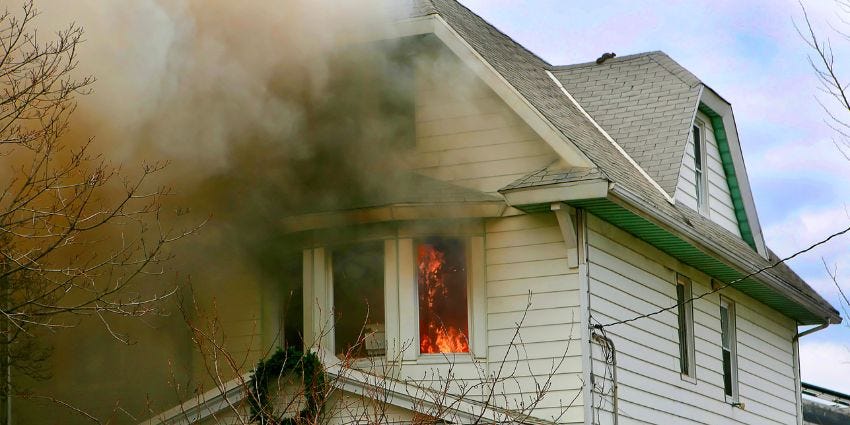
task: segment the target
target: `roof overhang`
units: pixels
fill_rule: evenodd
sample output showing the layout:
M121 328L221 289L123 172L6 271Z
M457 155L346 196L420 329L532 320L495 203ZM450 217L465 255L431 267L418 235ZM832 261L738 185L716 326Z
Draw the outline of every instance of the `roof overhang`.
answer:
M494 201L442 203L404 203L353 209L312 213L290 216L282 218L280 223L284 232L289 233L351 225L358 225L383 222L414 220L484 218L503 216L508 207L503 200Z
M501 192L509 206L523 206L543 204L549 204L555 202L575 201L577 200L603 198L607 196L609 188L609 181L605 179L594 179L590 180L586 180L523 188L505 190Z
M701 235L697 231L672 217L667 216L641 201L639 197L615 185L607 198L567 202L572 206L582 208L638 237L671 256L725 283L739 280L732 287L795 320L801 325L841 323L841 318L833 308L824 306L799 291L791 284L766 273L742 279L749 274L761 268L759 264L751 264L725 247Z
M506 191L502 193L510 205L528 213L549 211L552 202L564 202L574 207L584 209L605 221L619 227L682 262L702 271L721 282L727 283L742 279L732 287L795 320L801 325L841 323L841 318L835 310L820 303L795 288L792 284L767 273L741 279L765 265L751 263L724 246L702 235L679 219L666 215L620 185L610 184L606 180L600 179Z

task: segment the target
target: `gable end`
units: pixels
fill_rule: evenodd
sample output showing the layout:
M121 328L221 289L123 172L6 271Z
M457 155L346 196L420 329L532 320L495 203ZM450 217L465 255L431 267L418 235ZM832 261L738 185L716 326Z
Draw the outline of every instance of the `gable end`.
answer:
M721 161L732 200L734 211L738 224L741 235L744 241L756 251L757 247L745 209L740 187L736 173L722 117L713 110L701 102L698 110L708 116L711 122L721 159Z

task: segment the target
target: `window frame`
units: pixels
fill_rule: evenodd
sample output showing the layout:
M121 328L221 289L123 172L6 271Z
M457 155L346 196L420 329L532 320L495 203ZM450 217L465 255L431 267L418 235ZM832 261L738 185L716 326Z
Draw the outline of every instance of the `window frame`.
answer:
M728 298L720 295L719 311L721 342L720 346L721 350L721 362L723 369L720 374L723 376L723 384L724 398L727 403L734 404L738 404L740 399L738 380L736 309L735 302ZM728 361L729 385L727 389L727 359L724 355L727 350L729 353ZM724 309L726 312L726 329L724 329L724 319L723 321Z
M677 273L676 278L677 320L677 324L679 348L679 370L681 379L692 383L696 383L696 372L695 349L693 305L693 283L691 279L686 276Z
M706 125L701 119L695 119L692 129L692 137L694 149L694 161L695 195L697 203L697 210L704 215L708 213L709 196L708 192L707 165L707 160Z

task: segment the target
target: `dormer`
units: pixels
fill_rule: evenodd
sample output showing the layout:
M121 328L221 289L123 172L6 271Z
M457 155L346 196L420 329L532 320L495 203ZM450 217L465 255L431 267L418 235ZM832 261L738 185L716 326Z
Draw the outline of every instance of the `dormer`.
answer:
M592 62L553 68L552 74L635 163L676 207L692 209L744 241L763 257L767 256L748 182L730 105L695 76L661 51L612 58L600 63Z
M699 102L692 122L679 173L674 199L697 212L742 239L763 256L767 256L744 164L731 105L706 86L701 86Z

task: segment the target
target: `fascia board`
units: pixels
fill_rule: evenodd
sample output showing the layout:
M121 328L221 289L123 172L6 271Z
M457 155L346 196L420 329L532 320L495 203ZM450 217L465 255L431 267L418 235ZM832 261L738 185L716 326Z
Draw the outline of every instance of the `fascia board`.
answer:
M571 165L577 167L594 167L593 162L559 130L536 108L521 94L440 16L433 14L434 26L434 34L465 64L480 78L557 153L560 157Z
M507 204L511 206L524 205L529 205L588 199L604 198L608 195L609 181L602 179L595 179L593 180L588 180L517 189L506 191L502 193L506 200Z
M721 115L726 132L727 139L731 154L745 211L758 252L763 258L768 258L767 250L752 193L739 139L735 120L731 105L709 87L705 86L701 93L700 102Z
M610 190L613 196L608 198L634 213L650 220L670 232L681 237L695 247L735 268L741 273L746 275L761 267L755 264L749 264L742 262L740 258L722 246L698 234L695 230L680 223L649 205L645 204L639 197L629 192L617 184ZM840 323L841 319L833 311L828 310L802 294L787 283L763 273L754 277L770 287L788 297L830 323Z

